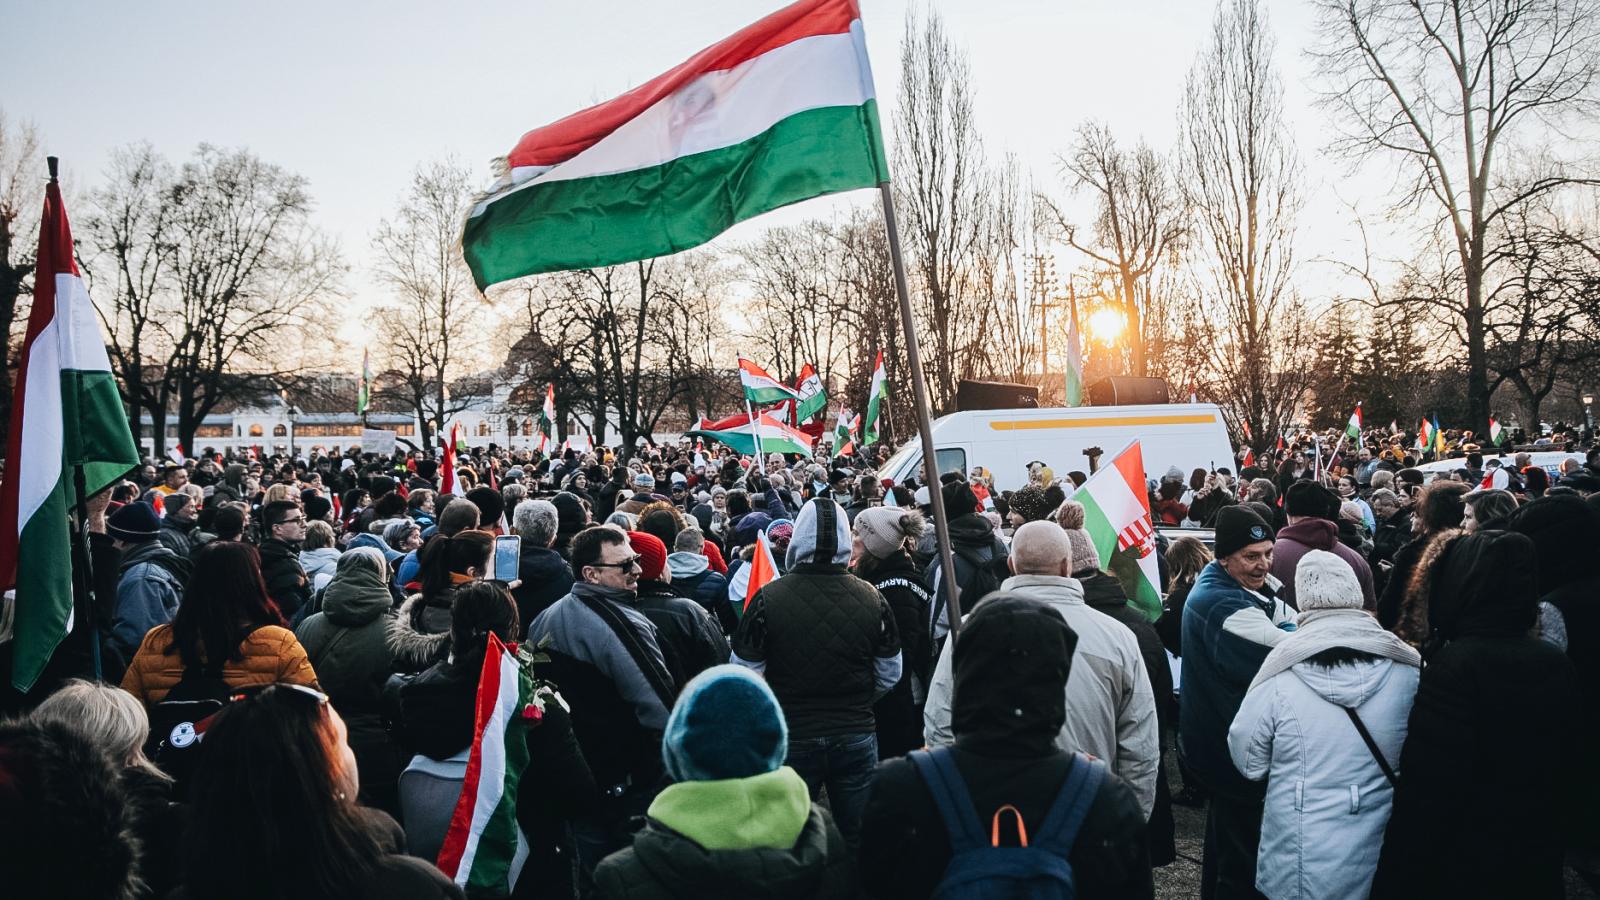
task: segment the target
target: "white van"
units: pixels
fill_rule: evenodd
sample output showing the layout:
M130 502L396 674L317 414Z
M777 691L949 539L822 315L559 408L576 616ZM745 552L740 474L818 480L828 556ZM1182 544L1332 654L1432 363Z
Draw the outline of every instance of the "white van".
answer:
M1219 407L1213 404L1160 404L1152 405L971 410L942 416L931 424L939 473L958 471L966 474L979 467L989 469L997 490L1014 490L1028 483L1027 463L1037 460L1052 468L1057 478L1064 479L1069 471L1090 471L1085 449L1096 446L1103 451L1102 464L1136 438L1140 440L1147 477L1158 478L1174 465L1187 478L1195 468L1225 467L1237 474L1231 445ZM900 447L877 474L898 484L918 473L922 455L920 440L915 437Z

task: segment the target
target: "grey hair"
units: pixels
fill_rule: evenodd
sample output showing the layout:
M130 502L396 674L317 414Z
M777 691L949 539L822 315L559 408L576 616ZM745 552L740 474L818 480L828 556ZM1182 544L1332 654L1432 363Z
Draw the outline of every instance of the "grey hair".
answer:
M637 519L636 515L621 511L617 511L608 516L603 524L611 526L617 527L624 531L636 531Z
M92 744L106 751L119 765L140 769L165 781L172 781L144 755L142 748L149 735L150 722L143 704L132 695L116 687L72 678L37 706L29 716L35 721L57 723L86 738Z
M703 555L704 551L704 536L700 529L694 526L690 526L681 530L675 538L673 548L674 552L691 552Z
M415 521L405 517L401 517L389 521L382 529L382 538L385 544L396 550L401 550L400 544L412 528L420 528Z
M501 490L505 508L514 510L527 496L528 490L526 486L520 483L511 483L505 485Z
M336 564L335 572L336 576L357 568L366 568L378 573L381 579L388 581L389 569L387 559L379 549L371 546L363 546L350 549L341 554Z
M321 520L313 520L308 524L304 547L308 549L314 549L329 548L334 546L334 533L330 524Z
M557 508L549 500L523 500L514 507L512 528L525 541L537 547L547 547L552 543L558 531L559 516Z
M1372 492L1369 497L1370 504L1376 504L1380 502L1386 502L1398 505L1398 497L1394 492L1387 489L1381 488Z

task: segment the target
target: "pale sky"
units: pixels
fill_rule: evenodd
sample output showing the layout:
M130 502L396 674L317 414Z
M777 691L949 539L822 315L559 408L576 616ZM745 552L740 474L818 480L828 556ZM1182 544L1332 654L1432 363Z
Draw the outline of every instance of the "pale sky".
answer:
M11 119L35 122L47 152L61 157L68 190L84 191L98 183L112 148L144 139L178 162L200 142L248 149L309 179L319 225L338 239L353 271L345 283L360 307L377 299L368 267L372 228L391 210L418 161L454 154L488 182L488 160L506 152L523 132L626 90L783 4L780 0L679 0L675 2L379 2L281 0L271 4L0 0L0 105ZM1203 0L939 0L950 33L969 54L976 83L978 113L991 159L1012 151L1043 186L1056 184L1052 154L1066 147L1078 122L1102 118L1128 144L1142 136L1163 151L1170 147L1184 76L1209 33L1214 6ZM1313 298L1328 296L1335 274L1315 257L1354 257L1346 201L1359 201L1369 214L1381 213L1384 180L1346 178L1343 163L1320 156L1330 134L1310 99L1311 10L1304 0L1268 0L1291 121L1306 170L1308 205L1302 221L1300 288ZM863 17L886 127L893 105L906 0L862 0ZM845 204L875 202L872 191L798 205L739 226L718 242L737 243L771 224L825 215ZM359 340L358 315L340 329L345 340Z

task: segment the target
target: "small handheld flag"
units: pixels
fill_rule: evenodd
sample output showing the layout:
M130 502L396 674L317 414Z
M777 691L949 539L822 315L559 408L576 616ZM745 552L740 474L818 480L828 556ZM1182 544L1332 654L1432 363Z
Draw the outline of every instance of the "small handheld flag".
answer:
M887 382L882 350L878 350L870 382L868 403L864 421L861 425L862 440L866 445L878 442L887 399Z

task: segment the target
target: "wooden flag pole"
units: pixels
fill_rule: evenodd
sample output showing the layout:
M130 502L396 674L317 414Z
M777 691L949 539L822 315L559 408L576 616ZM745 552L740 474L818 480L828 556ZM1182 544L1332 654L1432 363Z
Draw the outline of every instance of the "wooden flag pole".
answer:
M956 579L947 518L931 429L930 408L901 249L890 182L884 179L879 185L883 212L906 340L913 394L930 502L932 507L937 545L942 568L941 582L947 597L950 641L958 640L961 617L959 590Z

